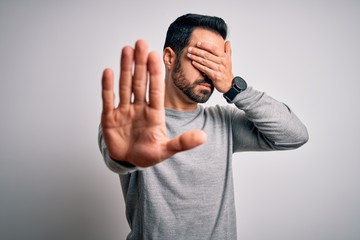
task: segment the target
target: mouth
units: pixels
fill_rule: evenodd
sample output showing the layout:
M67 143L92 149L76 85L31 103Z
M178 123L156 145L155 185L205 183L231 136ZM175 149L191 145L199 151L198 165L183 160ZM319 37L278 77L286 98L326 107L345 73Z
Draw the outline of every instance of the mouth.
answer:
M212 85L208 83L200 83L202 84L198 84L201 86L207 88L212 89Z
M196 84L205 88L209 88L211 90L213 87L212 81L209 79L202 79L200 80L200 79L195 82Z

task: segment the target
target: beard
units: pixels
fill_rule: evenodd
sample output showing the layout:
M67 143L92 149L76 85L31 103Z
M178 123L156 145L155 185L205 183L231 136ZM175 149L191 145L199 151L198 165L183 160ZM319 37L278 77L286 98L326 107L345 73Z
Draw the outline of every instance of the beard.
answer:
M181 63L177 58L176 60L174 69L172 73L172 78L175 86L179 89L191 100L197 103L204 103L208 101L214 90L214 86L212 82L206 75L204 79L199 79L195 81L191 84L185 77L185 75L182 68ZM210 86L210 90L202 89L197 93L195 88L199 85L201 85L202 84L206 84Z

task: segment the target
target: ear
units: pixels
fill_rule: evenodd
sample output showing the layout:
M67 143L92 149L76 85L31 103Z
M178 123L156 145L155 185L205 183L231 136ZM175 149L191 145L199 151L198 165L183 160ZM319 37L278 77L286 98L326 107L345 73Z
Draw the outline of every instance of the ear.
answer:
M176 56L175 52L169 47L166 47L163 52L163 59L165 66L167 69L171 69L173 66L175 62Z

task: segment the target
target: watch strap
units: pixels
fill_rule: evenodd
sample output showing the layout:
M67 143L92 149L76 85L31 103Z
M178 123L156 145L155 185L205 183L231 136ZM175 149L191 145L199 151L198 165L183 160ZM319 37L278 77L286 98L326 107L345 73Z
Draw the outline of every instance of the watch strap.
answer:
M224 97L229 104L237 95L238 95L240 91L233 87L229 90L229 91L223 94Z

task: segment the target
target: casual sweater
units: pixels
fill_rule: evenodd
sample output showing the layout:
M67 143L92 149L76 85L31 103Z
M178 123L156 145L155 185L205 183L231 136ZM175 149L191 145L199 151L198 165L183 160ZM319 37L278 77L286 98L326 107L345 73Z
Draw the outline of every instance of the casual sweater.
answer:
M207 142L191 150L179 153L155 166L146 168L126 167L116 162L110 158L103 140L101 126L99 130L99 143L105 162L110 169L119 174L123 193L126 205L126 215L131 231L126 239L182 239L186 240L199 239L236 239L236 218L234 196L232 164L232 156L234 152L251 151L284 150L297 148L307 142L308 136L306 128L296 116L286 105L275 100L264 93L250 87L237 96L232 102L236 105L204 107L200 105L194 111L186 112L166 109L166 125L169 138L176 136L188 130L201 129L207 133Z

